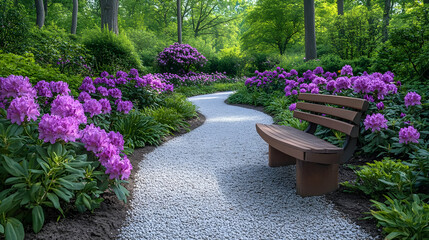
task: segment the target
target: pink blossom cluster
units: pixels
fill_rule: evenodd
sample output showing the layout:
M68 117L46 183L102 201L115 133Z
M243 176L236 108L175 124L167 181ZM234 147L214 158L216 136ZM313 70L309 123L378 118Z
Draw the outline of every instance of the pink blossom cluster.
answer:
M407 127L401 128L399 132L399 143L406 143L404 144L413 143L418 143L418 140L420 136L420 134L413 126L409 126Z
M421 96L415 92L408 92L405 97L404 99L404 103L407 108L410 106L419 105L421 104Z
M27 96L31 98L37 97L36 96L36 91L32 86L27 77L11 75L6 78L0 78L0 95L3 99L20 97Z
M7 110L7 118L11 120L12 123L15 123L19 125L23 122L31 120L35 121L40 114L39 109L38 111L39 106L35 103L34 98L32 98L28 96L25 96L21 97L17 97L11 101L11 102L8 109Z
M372 132L379 131L384 128L385 129L387 129L388 128L387 123L388 121L383 114L379 113L374 113L376 114L368 115L367 116L364 121L364 125L366 130L371 129Z
M123 150L124 141L122 136L120 133L112 132L108 133L104 130L91 124L86 126L86 127L82 132L81 142L85 144L85 148L89 151L91 151L98 157L100 162L106 169L106 174L109 174L111 179L116 178L127 179L131 172L132 166L129 160L125 154L121 154L121 150Z
M190 71L189 73L178 75L180 74L166 73L160 73L154 74L157 78L161 79L167 83L171 83L171 87L176 86L193 86L210 85L214 83L222 83L235 82L236 80L230 78L223 73L218 72L212 73L199 73Z

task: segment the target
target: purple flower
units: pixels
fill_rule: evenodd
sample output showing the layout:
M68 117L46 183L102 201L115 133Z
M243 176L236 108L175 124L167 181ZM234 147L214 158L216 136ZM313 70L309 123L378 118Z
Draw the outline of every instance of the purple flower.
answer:
M58 95L56 99L52 102L51 109L51 114L63 117L72 117L76 118L77 122L80 123L86 123L87 119L84 113L84 109L82 105L78 100L74 100L74 98L70 96L66 96Z
M109 139L110 137L110 142L118 148L118 149L123 150L124 148L124 142L122 134L118 132L111 131L108 133Z
M102 110L101 108L103 114L106 114L111 112L111 107L110 103L108 99L100 99L99 102L101 104L102 108Z
M353 70L351 66L350 65L345 65L342 69L341 71L341 75L348 75L353 76Z
M317 68L313 70L313 73L316 74L323 74L324 72L323 68L319 66L320 67L315 67Z
M68 83L60 81L56 82L51 82L49 83L51 91L55 93L57 93L61 95L70 95L68 94L72 91L69 88Z
M327 83L326 88L326 90L331 91L335 90L335 86L336 84L335 80L331 80Z
M298 73L295 69L291 69L290 74L293 75L298 75Z
M399 134L399 143L403 143L407 144L412 142L414 143L418 143L418 140L420 136L420 133L412 126L408 126L410 127L405 127L400 129Z
M126 72L122 71L118 71L116 74L116 78L126 78L128 75Z
M311 91L312 94L319 94L319 90L320 92L319 88L313 88Z
M298 95L298 91L294 89L293 91L292 89L292 95Z
M79 94L78 99L80 102L84 102L90 99L91 99L91 98L90 94L84 91L83 91Z
M110 139L107 134L106 131L100 128L95 126L92 124L88 125L87 125L85 129L81 131L82 136L81 137L81 142L85 144L85 148L89 151L91 151L95 153L99 153L100 152L110 144Z
M92 80L90 77L86 77L83 81L82 84L79 88L79 90L85 91L89 93L95 93L95 91L96 89Z
M376 114L368 115L367 116L364 121L365 128L366 130L371 129L372 132L379 131L381 131L382 128L386 129L388 128L387 124L388 120L386 120L384 115L380 113L374 113Z
M402 118L403 118L407 115L405 113L401 113L400 116Z
M117 100L116 103L117 107L117 111L120 112L124 112L126 114L130 113L129 112L133 107L133 105L131 101L127 101Z
M99 86L97 89L98 92L103 96L108 96L109 94L107 88L103 87L104 86Z
M106 167L106 171L105 173L110 175L109 177L110 179L119 178L119 177L123 180L128 178L131 172L132 168L132 166L129 160L126 155L122 159L119 155L115 155L107 161L104 165Z
M25 96L23 97L18 97L12 100L10 105L8 109L7 110L7 119L10 119L12 123L17 123L15 124L21 125L22 122L31 120L35 121L40 114L39 110L38 109L38 105L34 102L34 98L30 98L30 97Z
M327 80L325 78L321 77L317 77L313 79L312 83L319 85L322 84L326 84L327 82Z
M79 124L74 117L61 117L56 115L44 114L39 124L39 139L41 139L45 142L49 142L53 145L56 141L58 139L64 140L66 142L70 141L74 142L78 138L80 137L79 130Z
M421 104L420 99L421 101L421 96L415 92L408 92L405 97L404 99L405 103L405 105L408 109L409 106L419 105Z
M43 97L47 97L48 98L53 97L53 96L52 92L50 88L50 84L47 82L43 80L41 81L39 81L34 87L34 89L36 89L39 96Z
M138 70L133 68L133 69L130 70L129 74L135 77L138 77L139 75Z
M6 78L2 78L0 82L0 97L1 95L4 99L10 97L14 98L18 97L27 96L31 98L34 98L37 94L36 90L33 88L27 77L17 76L11 75Z
M364 98L365 99L370 102L374 102L374 98L370 95L365 95Z
M378 110L381 110L385 108L383 107L385 107L383 102L380 102L376 104Z
M112 88L114 89L109 89L108 92L110 96L114 98L119 99L122 97L122 93L120 89L116 88Z
M339 77L338 79L337 77L335 84L336 92L341 92L341 90L345 89L349 89L351 86L351 82L349 78L345 77Z
M296 103L292 103L289 107L289 110L292 111L296 110Z
M101 114L102 110L102 105L95 99L89 99L91 100L87 100L83 105L85 113L86 112L90 113L90 114L91 119L94 115L98 115Z
M105 71L100 74L101 78L105 78L109 76L109 73L106 71Z

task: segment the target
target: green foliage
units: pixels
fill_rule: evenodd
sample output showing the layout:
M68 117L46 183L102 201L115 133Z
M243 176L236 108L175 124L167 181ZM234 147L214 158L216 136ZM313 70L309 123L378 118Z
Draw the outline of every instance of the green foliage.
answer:
M426 60L429 52L429 44L427 40L429 37L429 8L422 5L417 5L410 9L405 13L391 20L389 31L389 41L380 46L378 53L375 59L373 70L381 71L387 68L394 69L395 73L408 79L417 81L417 87L424 86L429 76L429 61Z
M123 136L125 143L125 145L131 148L143 147L147 145L158 145L163 137L167 135L169 131L167 129L164 125L156 121L153 117L147 116L137 111L133 111L121 118L116 121L113 127L114 131L119 131Z
M283 55L289 43L300 37L300 34L304 28L303 13L303 1L260 0L253 9L250 10L244 21L246 29L241 38L244 49L247 49L259 52L263 52L267 50L267 47L274 51L278 51L279 55Z
M355 171L357 177L356 181L352 183L346 182L342 184L354 191L358 190L376 199L382 195L388 193L396 195L398 197L405 198L415 191L414 186L416 181L416 177L413 173L414 169L404 164L400 161L396 161L389 159L384 159L381 161L374 161L374 163L369 163L365 166L362 166L360 170Z
M186 129L190 125L185 121L184 120L182 114L181 114L175 109L162 106L157 108L152 107L146 108L142 111L145 115L153 117L156 121L162 124L169 130L172 132L178 131L181 129Z
M179 86L181 87L175 89L174 92L182 94L188 97L199 95L207 94L217 92L236 90L244 84L241 82L237 82L235 83L216 83L211 85L195 86Z
M263 91L252 90L248 90L248 88L244 86L241 86L236 92L227 99L227 102L233 104L245 104L259 106L264 106L268 104L274 96L279 96L284 95L280 92L274 92L269 94Z
M189 102L184 95L180 94L172 94L174 95L169 95L164 98L161 104L165 107L174 109L186 119L190 119L198 116L196 110L196 106Z
M383 231L387 234L386 239L429 239L429 204L424 202L417 194L413 194L411 199L400 200L387 197L387 202L383 203L371 200L374 204L374 206L379 210L371 210L371 214L378 220L378 224L383 227Z
M5 52L20 53L24 49L27 42L27 37L29 28L29 24L24 7L19 3L16 7L12 0L4 0L0 2L0 50L4 50Z
M132 68L136 68L142 74L144 69L132 43L125 34L116 35L112 31L97 29L85 31L82 42L85 46L95 58L95 68L97 72L105 71L110 72L116 72L120 70L125 71Z
M345 11L344 15L338 15L331 26L330 24L327 31L329 36L329 42L335 54L339 56L343 59L353 59L357 57L364 56L370 57L375 48L377 43L377 39L380 35L380 27L377 25L381 23L381 13L379 8L373 8L370 10L365 6L357 6L348 11Z
M35 61L43 66L51 66L59 69L61 73L71 75L79 75L86 76L92 74L92 67L93 58L81 43L77 43L77 37L74 35L66 33L64 29L61 29L54 25L55 26L46 26L41 29L35 26L30 30L30 40L31 44L29 44L26 50L33 53Z
M60 143L50 144L38 139L38 126L36 122L29 122L22 125L11 124L9 120L0 119L0 181L5 184L0 185L0 229L6 240L19 239L24 239L24 225L30 224L34 232L39 232L44 225L46 208L56 209L63 217L68 210L75 209L82 212L88 210L92 211L99 206L103 199L101 194L110 189L114 191L120 200L126 201L127 191L121 184L125 181L117 180L111 180L93 154L88 155L82 144L76 143ZM0 113L5 114L4 110Z
M58 69L55 69L48 66L45 68L36 63L31 53L23 56L17 55L10 53L0 53L0 65L2 66L0 69L0 77L6 77L10 75L16 75L27 76L32 84L36 84L39 80L54 81L62 81L68 83L73 95L77 95L77 90L81 83L81 77L75 76L70 77L60 73Z

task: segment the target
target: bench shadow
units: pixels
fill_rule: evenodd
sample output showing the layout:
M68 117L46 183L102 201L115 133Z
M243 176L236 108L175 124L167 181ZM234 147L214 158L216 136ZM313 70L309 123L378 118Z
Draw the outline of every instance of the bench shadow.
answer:
M304 199L296 195L295 180L295 166L289 166L272 168L265 165L250 165L240 165L232 168L217 170L216 175L220 190L226 199L235 207L242 208L251 213L255 211L259 213L265 209L277 205L280 209L283 206L289 206L295 203L297 199Z

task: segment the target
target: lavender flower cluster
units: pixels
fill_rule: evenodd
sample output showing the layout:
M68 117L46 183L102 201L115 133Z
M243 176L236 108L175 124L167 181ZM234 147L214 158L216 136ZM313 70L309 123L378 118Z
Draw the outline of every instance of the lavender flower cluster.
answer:
M230 78L223 73L218 72L212 73L197 73L191 71L191 72L181 75L176 74L172 73L158 73L153 75L158 78L175 86L197 86L210 85L214 83L224 83L235 82L236 80Z
M352 95L364 98L370 102L374 103L379 111L383 110L386 107L382 101L387 96L397 94L401 83L394 81L394 74L389 71L383 74L377 72L370 74L365 72L360 76L354 76L352 66L346 65L339 71L340 77L337 73L325 72L321 66L313 70L309 70L303 73L302 77L299 77L297 71L293 69L288 72L278 66L274 71L255 72L255 76L248 78L245 83L247 87L257 89L268 90L275 88L284 87L285 96L292 96L301 93L308 93L317 94L321 93L338 95L336 94ZM364 125L366 130L370 129L374 133L388 128L388 121L382 113L368 114L364 121ZM413 126L401 128L399 134L399 143L417 143L420 135ZM404 99L404 106L407 108L421 104L421 96L415 92L408 92ZM292 112L297 107L294 103L289 108ZM400 117L406 116L402 113ZM407 124L412 124L408 121Z
M129 160L126 155L122 153L124 142L122 135L119 133L111 132L107 133L94 125L87 125L83 131L79 129L80 126L87 123L87 118L85 112L89 113L91 117L97 114L110 112L111 110L109 101L91 99L90 95L81 94L81 98L86 99L84 105L69 95L70 91L67 84L63 82L51 82L39 81L34 88L27 77L10 75L8 78L0 78L0 97L1 107L7 110L7 118L13 123L20 125L32 121L37 121L39 116L41 116L38 126L39 138L46 142L53 144L57 142L72 142L79 141L85 144L88 151L93 151L99 159L101 163L106 169L105 173L109 175L111 179L116 178L126 179L129 177L132 167ZM40 115L38 100L46 101L46 98L52 98L55 97L50 106L50 113ZM118 111L127 112L132 108L131 102L117 99ZM89 84L91 79L86 79L83 84L85 89L91 91L93 90ZM116 97L121 95L117 92L112 94Z
M171 72L182 73L186 73L193 68L197 68L202 67L206 64L207 60L202 54L198 52L196 48L194 48L187 44L175 43L166 48L161 52L159 54L157 59L159 66L163 67L166 71Z

